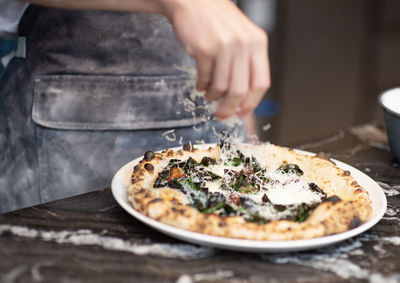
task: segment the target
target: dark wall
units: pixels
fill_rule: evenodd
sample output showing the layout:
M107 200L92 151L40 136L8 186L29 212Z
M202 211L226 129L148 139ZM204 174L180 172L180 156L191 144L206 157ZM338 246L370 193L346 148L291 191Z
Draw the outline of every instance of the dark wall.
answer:
M380 90L400 84L400 12L400 1L394 0L377 1L373 0L323 0L279 0L278 4L277 19L277 27L270 37L273 87L267 97L271 97L279 101L281 106L280 114L272 120L272 131L267 134L260 133L264 139L268 138L275 143L290 145L309 140L319 136L328 135L341 129L374 120L382 123L381 114L376 100Z

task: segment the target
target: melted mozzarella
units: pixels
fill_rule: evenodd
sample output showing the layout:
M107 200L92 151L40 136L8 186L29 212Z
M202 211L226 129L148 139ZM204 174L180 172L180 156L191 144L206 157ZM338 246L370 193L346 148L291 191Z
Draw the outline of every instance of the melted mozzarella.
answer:
M257 213L259 216L269 220L275 220L284 218L291 215L291 211L288 209L282 212L278 212L277 210L273 209L273 207L272 205L269 205L265 206L257 206Z
M208 189L208 192L211 193L219 192L220 193L225 194L226 191L222 190L221 187L222 182L219 180L220 181L206 182L205 187L209 188Z
M219 176L223 177L225 173L224 174L225 170L232 170L238 172L239 172L244 168L243 164L239 164L241 165L235 167L222 164L217 164L215 165L210 165L208 168L211 172Z
M279 184L271 186L266 193L271 202L275 204L286 205L298 204L305 203L307 204L321 201L321 196L314 192L309 189L309 184L304 181L300 181L296 182L291 182L283 187Z

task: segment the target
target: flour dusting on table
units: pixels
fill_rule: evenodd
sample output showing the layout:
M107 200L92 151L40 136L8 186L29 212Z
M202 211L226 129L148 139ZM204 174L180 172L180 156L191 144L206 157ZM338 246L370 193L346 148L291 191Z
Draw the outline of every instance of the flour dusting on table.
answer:
M159 243L141 244L133 243L127 240L114 237L97 234L90 230L82 229L75 231L49 231L33 229L27 227L10 225L0 225L0 235L7 233L15 236L40 239L46 241L55 242L61 244L86 245L96 245L108 250L121 251L143 256L151 255L170 258L191 259L205 258L213 255L214 251L212 248L200 247L189 244L179 244Z

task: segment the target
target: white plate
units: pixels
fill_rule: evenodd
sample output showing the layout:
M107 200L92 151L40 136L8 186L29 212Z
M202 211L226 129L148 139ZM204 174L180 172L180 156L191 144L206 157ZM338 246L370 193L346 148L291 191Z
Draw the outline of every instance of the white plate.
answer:
M127 190L133 168L143 157L140 157L123 166L115 175L112 181L111 188L114 197L121 207L130 214L142 222L155 229L170 236L178 239L196 244L218 248L238 251L255 252L284 252L304 250L317 248L333 244L355 236L367 230L376 224L382 217L386 210L387 203L385 195L380 186L372 179L364 173L353 167L340 161L334 160L338 167L350 171L355 180L368 191L372 204L372 213L368 220L357 228L338 234L312 239L287 241L262 241L246 240L214 236L189 231L173 227L162 223L143 215L134 209L128 201L127 196ZM196 145L196 148L207 147L211 145ZM308 152L297 150L305 154L313 154Z

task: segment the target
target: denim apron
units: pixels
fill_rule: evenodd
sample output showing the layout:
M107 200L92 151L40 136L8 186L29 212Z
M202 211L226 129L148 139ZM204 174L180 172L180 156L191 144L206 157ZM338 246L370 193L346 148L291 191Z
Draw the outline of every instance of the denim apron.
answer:
M222 126L216 121L194 125L193 113L183 107L193 90L194 80L185 70L193 70L195 66L176 40L171 26L163 16L149 14L95 11L62 10L31 5L24 14L19 26L19 34L26 37L26 59L14 58L8 66L0 84L0 212L7 211L91 191L109 186L113 175L121 166L148 150L156 150L192 141L216 142L217 138L213 134L213 126L218 132ZM196 117L205 116L204 109L191 105ZM167 140L162 133L175 128ZM203 102L199 97L194 103L202 106Z

